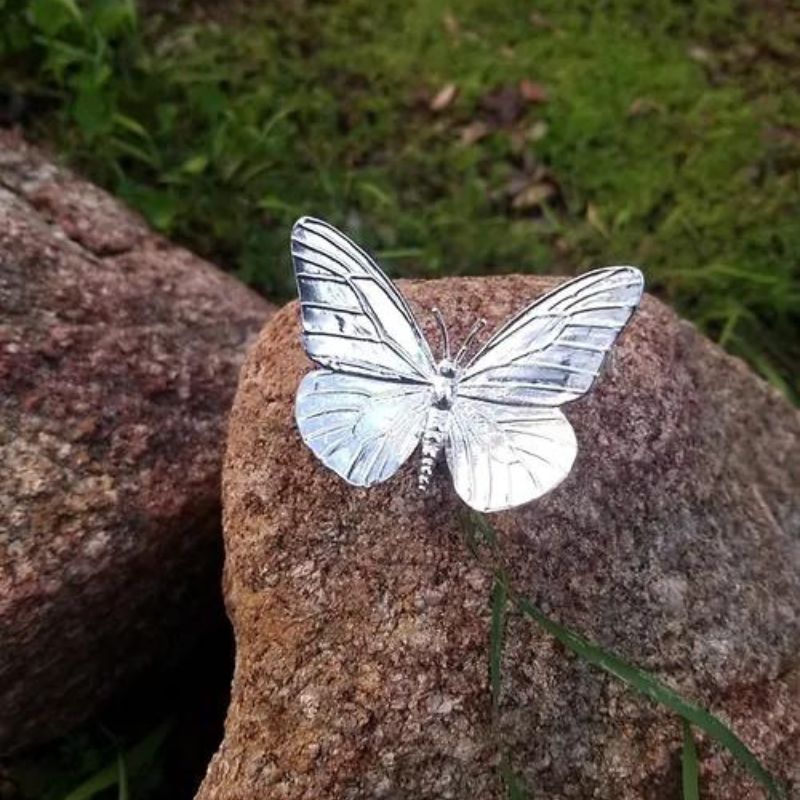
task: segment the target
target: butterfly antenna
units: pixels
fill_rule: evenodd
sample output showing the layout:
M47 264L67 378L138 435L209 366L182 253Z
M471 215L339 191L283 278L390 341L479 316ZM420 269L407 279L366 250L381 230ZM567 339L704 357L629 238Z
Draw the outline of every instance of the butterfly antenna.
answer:
M478 319L473 325L468 333L455 358L455 363L459 364L462 358L466 353L468 349L475 337L486 324L486 319Z
M443 342L445 355L444 354L445 359L450 360L450 346L449 337L445 322L442 314L438 307L433 307L432 312L436 320L439 327Z

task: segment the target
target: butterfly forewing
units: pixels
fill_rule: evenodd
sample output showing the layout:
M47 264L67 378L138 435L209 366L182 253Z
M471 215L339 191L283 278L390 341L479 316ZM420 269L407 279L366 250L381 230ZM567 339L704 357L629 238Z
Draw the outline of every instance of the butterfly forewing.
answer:
M339 371L416 382L430 382L434 372L434 364L428 345L402 296L369 256L345 236L324 222L310 218L303 218L295 224L292 234L292 252L301 306L305 347L309 356L320 365Z
M459 387L459 395L482 401L510 404L557 406L578 398L590 389L598 375L608 352L640 301L643 289L643 279L640 271L632 267L610 267L588 273L564 284L537 301L505 325L476 355L466 369Z

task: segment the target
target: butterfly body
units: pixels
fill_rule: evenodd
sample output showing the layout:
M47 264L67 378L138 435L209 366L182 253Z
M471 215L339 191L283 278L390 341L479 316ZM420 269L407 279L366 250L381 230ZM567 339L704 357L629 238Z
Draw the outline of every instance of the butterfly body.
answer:
M421 459L418 476L418 487L424 491L428 488L434 467L445 444L448 433L449 423L449 408L441 408L434 403L428 410L425 425L421 439Z
M304 376L297 393L296 420L303 440L323 463L354 486L370 486L389 479L420 446L419 488L427 489L437 460L443 451L457 492L469 506L481 511L495 511L523 504L551 490L569 474L577 449L574 431L559 407L584 395L597 379L607 354L642 297L643 275L633 267L607 267L570 280L534 302L503 326L467 360L466 355L478 322L455 357L450 356L446 327L437 312L445 342L444 358L436 360L407 303L373 260L347 237L321 220L302 218L292 232L292 250L300 300L304 346L310 358L321 368Z

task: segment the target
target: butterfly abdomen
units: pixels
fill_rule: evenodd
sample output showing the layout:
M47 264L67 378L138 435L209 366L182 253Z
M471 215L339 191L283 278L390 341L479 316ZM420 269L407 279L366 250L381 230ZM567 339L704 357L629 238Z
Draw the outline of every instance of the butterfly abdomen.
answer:
M421 490L426 490L429 486L434 466L444 444L447 433L447 428L449 420L449 411L432 406L428 412L421 442L422 457L418 477L418 485Z

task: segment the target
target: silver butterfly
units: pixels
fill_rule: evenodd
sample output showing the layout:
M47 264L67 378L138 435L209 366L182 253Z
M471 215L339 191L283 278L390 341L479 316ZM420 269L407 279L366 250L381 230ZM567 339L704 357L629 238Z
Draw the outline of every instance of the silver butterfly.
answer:
M436 459L443 448L457 493L469 506L480 511L499 511L534 500L558 485L568 475L578 450L573 429L558 407L584 395L596 380L606 356L641 299L644 278L638 269L624 266L599 269L562 284L511 319L464 364L464 358L477 325L453 359L446 344L444 357L437 362L406 301L369 255L339 231L321 220L303 217L293 227L291 246L301 308L304 347L309 357L323 368L305 375L296 394L296 420L303 440L323 463L352 485L369 486L389 479L421 443L419 488L427 488Z

